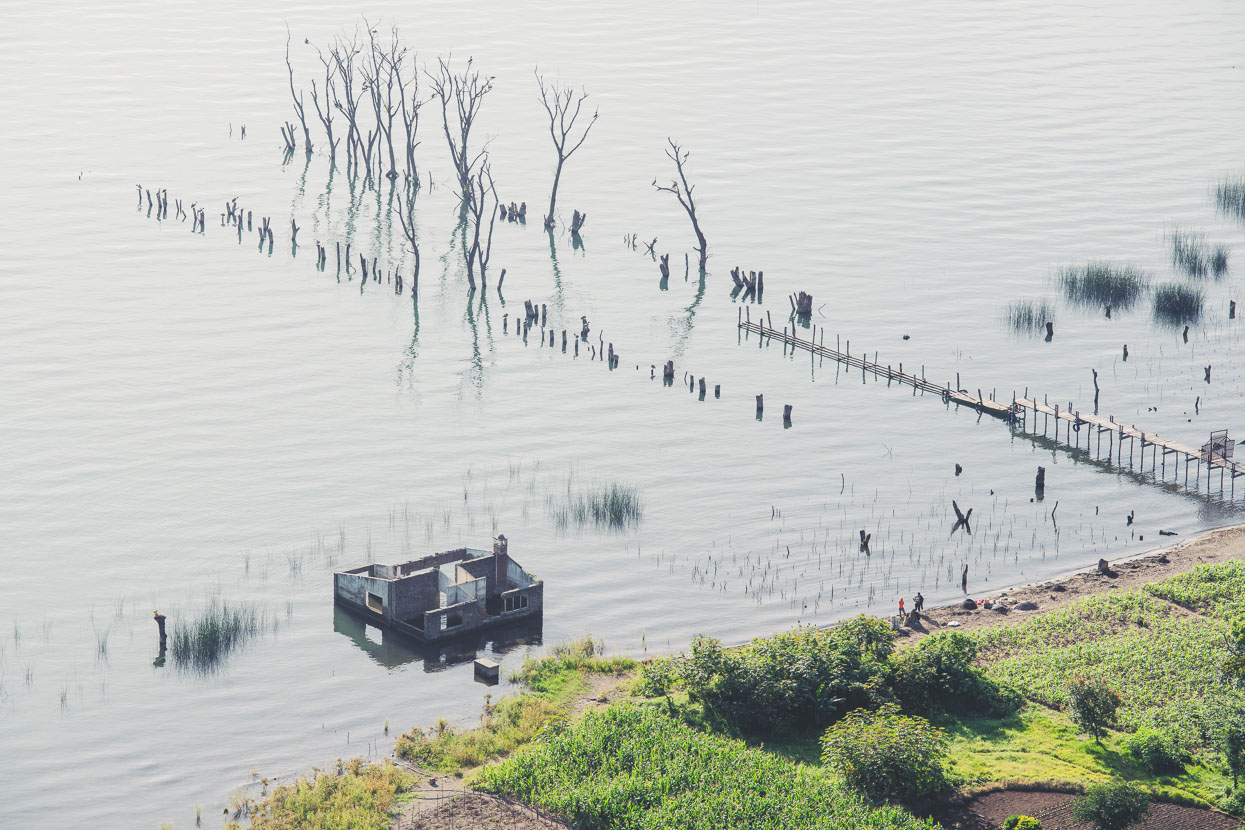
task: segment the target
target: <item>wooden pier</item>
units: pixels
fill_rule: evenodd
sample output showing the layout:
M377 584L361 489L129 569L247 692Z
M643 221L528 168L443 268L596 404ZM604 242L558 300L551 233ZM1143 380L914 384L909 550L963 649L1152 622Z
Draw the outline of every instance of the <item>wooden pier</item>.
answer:
M1212 490L1215 470L1219 472L1220 494L1226 485L1234 498L1236 478L1245 476L1245 463L1233 460L1233 444L1225 432L1212 434L1211 441L1199 448L1117 422L1114 418L1085 413L1028 397L1013 394L1011 402L1001 402L978 389L975 395L965 389L953 388L949 382L941 385L926 379L923 365L919 375L904 371L903 365L881 364L875 355L871 361L867 354L851 354L849 340L845 349L837 334L834 348L824 345L825 332L813 326L807 338L800 337L794 326L779 330L770 325L745 319L741 310L738 328L838 362L887 380L911 386L916 390L939 394L945 402L969 407L1007 422L1019 431L1052 439L1057 443L1102 459L1103 436L1106 436L1106 462L1125 469L1123 454L1124 442L1128 442L1127 469L1145 474L1146 449L1150 450L1151 474L1155 480L1169 481L1200 492L1204 479L1207 493ZM1172 455L1173 478L1168 478L1167 463Z

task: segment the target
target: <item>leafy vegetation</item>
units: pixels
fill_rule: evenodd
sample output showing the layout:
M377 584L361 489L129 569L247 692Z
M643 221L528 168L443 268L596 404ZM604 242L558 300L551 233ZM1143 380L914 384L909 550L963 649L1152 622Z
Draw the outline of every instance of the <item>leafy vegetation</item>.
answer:
M1149 274L1135 266L1114 264L1101 261L1092 261L1085 265L1065 268L1060 272L1059 281L1068 302L1083 306L1105 306L1123 310L1132 307L1146 287L1149 280Z
M1101 745L1101 738L1107 734L1108 727L1114 723L1117 711L1121 702L1119 695L1101 678L1074 677L1070 682L1067 689L1068 711L1074 722Z
M1075 676L1093 675L1104 678L1120 696L1118 723L1130 732L1146 725L1168 735L1189 749L1214 745L1229 714L1245 701L1241 693L1221 680L1226 625L1213 619L1181 616L1178 610L1140 589L1091 597L1054 612L1031 618L1017 625L986 630L974 634L980 641L985 674L1022 692L1030 700L1058 709L1068 705L1068 685Z
M899 702L912 712L928 713L972 700L972 705L1005 710L1017 703L972 665L977 643L955 631L925 638L916 648L896 656L891 630L879 620L861 616L826 631L805 627L754 641L738 649L724 649L719 641L701 637L693 642L690 653L645 665L639 687L641 694L656 696L682 686L692 701L703 704L707 717L720 726L751 736L785 735L807 730L818 732L850 709L875 708L887 702Z
M1042 825L1040 820L1029 816L1021 815L1013 815L1005 820L1003 826L1003 830L1042 830Z
M563 716L572 700L587 689L586 676L593 673L620 675L634 669L637 664L629 658L603 657L604 643L586 637L556 646L546 658L525 660L523 670L511 679L522 684L528 691L503 698L499 702L486 701L480 725L471 729L459 729L442 719L427 730L416 727L396 739L395 754L421 767L446 774L458 773L509 753L532 740L549 720Z
M764 827L795 827L811 830L899 830L934 827L894 807L871 807L816 772L727 738L701 733L652 707L630 703L588 712L578 724L553 723L531 747L483 770L476 786L534 803L585 830L624 828L631 830L661 830L672 827L723 830Z
M1188 754L1167 735L1149 728L1142 728L1125 739L1125 745L1129 753L1136 762L1152 774L1166 774L1180 771L1189 759Z
M1080 821L1092 823L1096 830L1124 830L1138 822L1149 812L1149 797L1140 787L1130 782L1117 781L1092 786L1085 795L1074 804L1074 815Z
M250 827L255 830L388 830L400 794L410 788L412 777L391 763L368 765L360 759L354 759L332 772L318 771L293 783L277 787L268 798L256 805L251 815Z
M859 709L849 713L826 731L822 739L823 761L830 768L840 774L848 786L875 802L890 800L909 801L930 796L947 789L949 783L944 773L942 757L946 746L946 734L921 717L903 715L896 704L887 704L874 711Z
M1145 589L1148 593L1184 607L1201 614L1227 621L1245 617L1245 562L1234 560L1220 564L1203 564L1161 582L1147 585Z

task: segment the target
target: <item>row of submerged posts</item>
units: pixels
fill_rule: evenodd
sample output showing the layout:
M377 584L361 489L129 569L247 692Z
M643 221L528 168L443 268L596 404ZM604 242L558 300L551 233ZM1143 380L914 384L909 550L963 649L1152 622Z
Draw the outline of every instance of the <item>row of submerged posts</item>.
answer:
M987 396L979 388L975 395L961 387L958 372L954 390L949 382L941 386L926 379L923 365L919 374L905 372L902 365L881 364L875 351L872 361L867 353L851 354L850 339L845 346L837 333L834 347L825 347L825 331L814 326L807 339L799 336L794 325L777 330L767 310L765 322L752 322L747 307L740 307L737 327L760 336L760 346L777 338L787 348L809 350L811 357L824 356L861 370L862 378L869 374L912 387L914 392L938 393L944 402L972 408L1011 424L1016 430L1043 437L1116 466L1145 475L1146 449L1151 449L1149 475L1156 481L1174 483L1196 491L1212 492L1215 471L1219 471L1219 495L1226 490L1235 499L1235 479L1245 476L1245 463L1234 460L1234 444L1225 429L1210 433L1210 440L1198 448L1116 421L1114 416L1082 413L1069 404L1066 408L1050 403L1046 395L1040 402L1026 390L1020 397L1013 394L1010 402L997 400L997 390ZM1172 458L1174 478L1168 478L1168 456ZM1125 463L1122 450L1128 441L1128 459ZM1101 454L1104 434L1106 438L1106 455Z
M352 242L336 241L335 246L336 271L339 282L343 271L350 280L357 271L361 276L360 290L369 281L393 285L395 294L401 295L405 287L405 280L400 270L381 270L378 257L356 252L358 258L357 269L353 265ZM256 217L253 211L239 206L237 197L225 202L220 215L220 226L236 229L237 239L241 244L243 232L256 232L258 237L257 249L262 253L266 246L269 257L274 253L275 237L271 216ZM138 207L141 211L145 198L147 206L147 215L161 221L170 217L168 189L158 188L154 191L138 183ZM173 217L182 221L192 220L192 233L205 234L206 209L193 202L186 209L181 199L175 199ZM330 248L316 239L314 243L316 247L315 267L322 272L326 271ZM290 217L290 239L292 256L296 256L299 245L297 238L300 229L295 218ZM506 272L502 269L498 290ZM418 290L417 284L412 284L412 291Z
M575 358L579 358L580 344L584 343L593 361L605 362L611 371L620 368L620 354L615 350L613 342L606 342L602 333L598 331L598 344L594 345L589 342L590 326L587 316L581 316L581 329L577 335L564 327L560 332L548 325L548 305L524 299L524 311L521 319L516 313L514 335L527 345L532 331L539 329L536 339L541 346L560 349L563 354L570 353ZM681 380L677 380L673 359L666 361L661 368L663 385L669 387L686 382L690 394L698 394L699 401L705 401L711 389L706 376L697 377L685 372ZM787 403L783 408L783 428L791 428L793 406ZM763 420L764 395L756 395L756 420ZM510 313L503 315L503 335L509 335ZM712 384L713 399L721 399L721 384ZM650 367L650 379L656 379L657 366L653 363ZM637 371L641 368L636 364Z

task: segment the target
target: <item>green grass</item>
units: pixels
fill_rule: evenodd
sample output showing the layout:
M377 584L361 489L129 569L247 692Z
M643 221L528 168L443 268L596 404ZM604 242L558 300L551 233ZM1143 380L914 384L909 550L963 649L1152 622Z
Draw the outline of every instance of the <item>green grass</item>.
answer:
M1173 265L1191 277L1200 278L1212 275L1217 279L1225 275L1228 269L1228 248L1223 245L1212 246L1207 243L1203 234L1188 232L1176 227L1168 237L1172 249L1171 260Z
M249 823L252 830L382 830L388 829L402 793L410 788L413 782L412 776L390 763L370 765L357 758L343 765L335 772L315 771L312 775L278 787L264 800L255 806Z
M949 734L948 774L968 792L986 791L1001 786L1014 786L1057 789L1083 787L1120 777L1140 783L1162 798L1177 802L1207 805L1219 799L1231 778L1195 762L1174 775L1153 775L1135 762L1124 746L1127 734L1112 731L1100 745L1082 735L1065 714L1033 703L1011 717L1000 719L965 716L934 719Z
M1189 749L1206 748L1217 739L1216 725L1223 723L1227 710L1245 703L1245 696L1229 688L1220 678L1226 626L1217 620L1177 615L1172 608L1147 592L1138 590L1096 596L1016 625L978 632L986 674L1015 688L1031 700L1056 709L1064 706L1066 684L1077 675L1102 676L1123 699L1118 713L1119 725L1130 731L1146 725L1164 732Z
M1241 221L1245 221L1245 177L1237 177L1224 180L1217 185L1215 193L1215 200L1222 213L1235 218Z
M1092 261L1085 265L1065 268L1060 272L1059 282L1068 301L1079 306L1105 306L1123 310L1132 307L1149 283L1149 273L1130 265L1118 265L1101 261Z
M190 619L174 618L170 639L170 651L175 664L199 672L215 671L231 653L239 649L249 640L261 633L267 624L266 618L253 605L232 603L214 597L198 615Z
M546 506L558 529L565 529L573 524L579 526L594 525L616 530L622 530L639 525L643 518L643 503L637 488L615 482L606 484L595 483L574 491L569 480L565 497L559 498L549 495Z
M526 691L503 698L496 703L487 700L479 726L469 729L458 729L442 719L429 729L414 728L397 739L395 751L400 756L423 768L446 774L457 774L508 754L531 741L550 720L565 716L573 702L587 691L591 674L622 675L636 668L637 663L629 658L603 656L604 644L587 637L555 646L549 656L538 659L526 658L522 670L510 679L522 684Z
M1053 306L1047 300L1022 300L1009 303L1005 313L1005 320L1013 332L1021 334L1034 334L1045 333L1046 322L1055 322Z
M673 827L724 830L761 827L842 830L861 828L897 830L932 826L895 807L870 807L823 775L737 741L699 732L653 708L634 704L621 704L588 713L577 725L553 725L530 748L483 770L476 786L487 791L501 793L541 806L584 830L623 828L630 830L662 830Z
M1195 322L1201 317L1205 294L1201 289L1177 283L1167 283L1156 287L1153 296L1152 311L1156 321L1175 325Z

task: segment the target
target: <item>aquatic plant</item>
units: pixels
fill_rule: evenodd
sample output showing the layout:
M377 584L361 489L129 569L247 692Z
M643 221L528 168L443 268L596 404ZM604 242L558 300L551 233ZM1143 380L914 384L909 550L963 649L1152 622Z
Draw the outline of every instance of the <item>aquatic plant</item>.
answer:
M1168 235L1172 250L1171 254L1172 264L1192 277L1201 278L1211 275L1218 280L1228 271L1228 248L1224 245L1217 245L1212 248L1206 241L1203 234L1187 232L1177 228Z
M265 616L252 605L232 603L214 597L197 616L188 620L179 618L174 621L170 642L172 658L177 665L197 671L208 672L217 669L228 655L262 632L267 625Z
M559 500L552 496L546 499L550 514L559 529L564 529L571 524L582 526L592 524L618 530L638 525L643 517L643 503L637 488L616 482L606 484L596 483L573 492L568 481L568 489L565 499Z
M1084 306L1104 306L1125 310L1134 304L1149 282L1149 273L1131 265L1118 265L1103 261L1092 261L1083 266L1068 266L1060 272L1059 281L1067 301Z
M1156 321L1172 324L1181 324L1195 321L1200 318L1205 295L1201 289L1177 283L1167 283L1157 287L1153 294L1153 315Z
M1217 185L1215 193L1215 199L1220 210L1223 214L1234 217L1241 221L1245 221L1245 177L1237 177L1224 180Z
M1047 323L1054 321L1054 312L1053 307L1047 300L1023 300L1010 303L1006 311L1006 320L1012 330L1017 333L1039 333L1044 331Z

